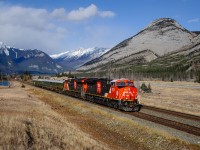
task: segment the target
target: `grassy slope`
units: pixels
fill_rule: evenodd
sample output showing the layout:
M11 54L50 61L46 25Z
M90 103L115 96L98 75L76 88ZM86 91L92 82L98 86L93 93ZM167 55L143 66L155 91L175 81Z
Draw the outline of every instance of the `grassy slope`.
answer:
M83 132L77 127L72 124L61 115L55 111L48 105L35 98L35 95L28 94L17 85L18 87L7 89L1 89L0 92L0 139L0 149L74 149L107 149L104 145L98 141L96 141L87 134Z
M158 131L155 129L143 126L131 119L121 116L120 113L114 113L96 105L94 105L57 94L44 90L32 87L29 88L25 87L28 93L19 87L15 91L11 88L0 92L0 138L0 149L106 149L107 146L110 149L142 149L140 150L149 149L199 149L199 147L194 145L188 144L173 137L165 132ZM8 96L11 94L5 94L11 92L11 90L15 94L12 96ZM37 94L38 99L34 98ZM20 95L15 95L20 93Z
M191 145L177 139L165 132L159 131L139 124L133 120L129 119L125 117L121 116L117 113L107 112L109 111L105 110L98 106L92 106L86 102L77 101L72 98L65 98L64 96L60 96L53 94L50 92L34 90L34 93L39 96L41 100L48 104L52 106L54 110L63 115L66 119L80 127L84 131L90 133L94 137L95 137L97 141L101 141L108 144L112 149L133 149L133 147L137 147L137 149L194 149L199 147L197 146Z

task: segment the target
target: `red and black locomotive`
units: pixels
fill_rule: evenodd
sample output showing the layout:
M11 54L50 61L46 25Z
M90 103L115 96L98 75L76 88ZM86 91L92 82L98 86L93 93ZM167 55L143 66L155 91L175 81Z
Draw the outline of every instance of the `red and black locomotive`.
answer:
M132 80L126 79L109 80L106 78L79 78L75 79L71 79L65 80L64 85L64 91L68 94L73 96L80 97L89 101L95 102L98 103L112 107L120 109L127 111L140 111L140 110L142 106L143 105L139 104L138 97L138 93L137 89L134 85L134 83Z
M68 79L62 82L62 87L63 93L71 96L81 98L85 100L97 103L111 107L119 109L126 111L140 111L140 110L142 106L139 102L138 97L138 93L137 89L134 85L134 84L133 80L125 79L110 80L106 78L71 78L73 79ZM39 82L39 80L34 80L34 85L39 86L45 87L44 84L49 86L52 80L41 80L41 78ZM54 85L55 84L55 80L53 80ZM60 87L59 89L61 89L61 85ZM58 87L54 88L58 89ZM40 83L43 82L43 84Z

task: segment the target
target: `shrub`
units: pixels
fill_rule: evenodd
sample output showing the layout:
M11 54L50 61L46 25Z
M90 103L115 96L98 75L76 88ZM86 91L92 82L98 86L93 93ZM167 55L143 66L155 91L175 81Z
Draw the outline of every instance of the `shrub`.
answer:
M150 83L149 84L147 88L148 89L148 93L151 93L152 89Z
M147 87L145 83L142 83L141 87L140 87L142 90L143 91L146 93L151 93L152 91L150 83L149 84Z

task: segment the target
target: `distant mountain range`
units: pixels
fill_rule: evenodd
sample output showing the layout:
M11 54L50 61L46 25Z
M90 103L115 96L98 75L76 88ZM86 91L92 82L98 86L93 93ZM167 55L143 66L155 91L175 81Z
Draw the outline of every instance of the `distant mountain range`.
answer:
M50 56L43 52L39 50L25 50L7 46L2 42L0 42L0 72L9 73L19 73L25 71L29 71L33 73L55 73L60 72L63 70L61 66L56 63Z
M50 55L51 57L52 58L66 70L73 70L78 68L89 61L90 61L99 57L108 51L110 50L107 48L103 48L95 47L93 48L86 48L88 49L80 48L79 49L72 51L68 51L58 54Z
M94 47L86 49L82 48L72 51L66 51L66 52L49 56L44 52L37 50L24 50L6 46L4 43L0 42L0 71L9 72L31 71L41 73L53 73L62 72L68 70L76 70L89 73L96 72L127 72L128 69L133 72L146 73L159 71L163 70L164 72L172 70L176 73L178 71L185 72L196 71L200 71L200 31L189 31L183 27L173 19L167 18L162 18L154 21L145 28L135 35L121 42L112 48L111 49Z
M140 72L144 70L149 71L148 68L157 68L162 69L170 66L174 67L178 66L184 68L186 72L189 68L198 69L200 68L200 35L198 31L192 32L189 31L183 27L173 19L167 18L162 18L156 20L150 24L144 29L135 35L123 41L115 46L107 52L101 56L86 63L78 69L79 71L96 72L104 71L112 69L128 69Z
M83 49L85 48L81 48L74 51L67 51L63 53L51 55L51 56L39 50L27 50L11 47L2 42L0 42L0 72L9 73L20 73L24 71L27 71L38 74L42 73L45 74L62 72L76 69L87 62L100 56L109 50L108 48L98 48L98 47Z

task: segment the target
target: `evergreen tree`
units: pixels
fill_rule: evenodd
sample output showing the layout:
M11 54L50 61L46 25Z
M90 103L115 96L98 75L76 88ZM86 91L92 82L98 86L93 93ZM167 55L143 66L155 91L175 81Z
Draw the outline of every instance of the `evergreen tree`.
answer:
M31 79L32 77L28 71L25 71L21 76L21 78L23 81L27 81Z
M197 80L196 80L199 84L200 82L200 70L197 74Z
M152 90L150 83L149 84L147 88L149 94L150 92L151 94Z
M73 78L73 74L72 76L71 71L69 71L68 76L68 78Z
M2 72L0 70L0 80L2 80L2 79L3 75L2 77Z
M149 84L147 87L145 83L142 83L142 84L140 88L146 93L151 93L152 91L152 89L150 83Z
M146 83L142 83L141 88L143 91L147 88L145 84Z

